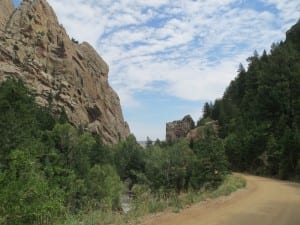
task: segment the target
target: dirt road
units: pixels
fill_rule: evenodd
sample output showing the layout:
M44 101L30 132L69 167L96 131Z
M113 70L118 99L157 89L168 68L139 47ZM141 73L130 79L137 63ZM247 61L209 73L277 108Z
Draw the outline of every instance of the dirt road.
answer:
M247 181L247 188L237 192L228 197L224 197L198 204L184 210L177 214L173 213L164 213L146 219L143 225L300 225L300 184L291 183L258 177L253 176L243 175Z

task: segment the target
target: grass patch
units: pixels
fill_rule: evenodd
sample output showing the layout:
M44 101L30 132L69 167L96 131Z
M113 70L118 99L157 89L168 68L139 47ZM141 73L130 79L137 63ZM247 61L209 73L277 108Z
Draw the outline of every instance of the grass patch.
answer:
M234 175L230 175L226 177L224 181L216 190L212 191L209 195L209 197L215 198L221 196L226 196L237 190L246 186L246 180L241 177L242 176Z
M224 181L217 189L213 190L207 190L203 189L199 191L191 191L180 195L172 194L167 198L157 195L155 196L151 194L146 190L142 190L138 198L132 202L132 209L126 214L119 213L113 212L94 211L87 214L75 216L70 216L64 223L60 223L56 225L113 225L134 224L138 224L141 217L150 214L161 212L167 210L171 211L175 213L179 213L181 209L193 204L203 201L210 198L215 198L221 196L226 196L235 191L246 186L246 181L241 177L237 175L227 175Z

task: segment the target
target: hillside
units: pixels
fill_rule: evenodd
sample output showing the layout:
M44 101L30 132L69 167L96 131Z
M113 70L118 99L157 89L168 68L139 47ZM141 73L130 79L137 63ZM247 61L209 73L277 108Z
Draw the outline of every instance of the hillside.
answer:
M286 33L286 40L282 42L272 45L269 55L265 51L259 56L256 51L254 55L248 58L249 65L246 70L241 64L237 76L229 85L221 99L217 99L214 103L206 103L204 107L204 113L203 117L199 122L207 118L218 120L221 127L220 136L225 139L225 143L226 153L233 169L241 171L248 171L260 174L280 177L286 179L299 179L300 175L300 21Z

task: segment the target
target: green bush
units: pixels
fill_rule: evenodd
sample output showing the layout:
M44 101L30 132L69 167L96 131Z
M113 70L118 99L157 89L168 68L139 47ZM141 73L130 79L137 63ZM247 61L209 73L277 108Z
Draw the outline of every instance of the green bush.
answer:
M246 180L241 177L237 175L228 175L224 180L224 182L214 191L209 195L212 197L225 196L230 194L235 191L246 186Z
M193 150L196 156L193 161L192 171L191 176L191 185L193 189L198 190L204 187L213 189L217 187L221 184L225 176L228 172L228 162L225 153L224 145L222 140L214 135L210 135L205 138L194 143Z
M101 166L96 164L90 171L87 177L87 181L88 195L92 202L96 206L100 207L105 210L109 210L116 209L120 207L120 195L123 189L123 186L118 175L115 170L111 165L105 165Z
M65 212L65 208L63 204L63 195L62 191L56 188L52 189L42 172L41 172L39 163L33 160L32 159L30 153L31 149L23 149L21 150L15 150L11 152L10 157L9 168L1 173L0 187L1 191L0 194L0 215L2 215L2 224L20 225L23 224L51 224Z

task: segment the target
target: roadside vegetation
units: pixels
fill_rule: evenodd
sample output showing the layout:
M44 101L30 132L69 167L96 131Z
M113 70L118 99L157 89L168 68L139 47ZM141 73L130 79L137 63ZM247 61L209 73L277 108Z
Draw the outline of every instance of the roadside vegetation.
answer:
M51 98L49 98L49 107L40 107L35 103L34 95L19 81L9 79L0 85L0 225L78 225L84 224L88 225L133 223L141 216L166 210L178 211L188 205L206 199L228 194L246 185L245 181L230 174L230 170L247 171L258 174L296 180L300 179L300 26L299 22L287 33L287 41L273 45L270 54L264 53L260 56L256 53L248 59L249 65L247 70L241 65L237 77L229 86L221 99L205 104L203 117L199 121L199 126L210 120L218 121L220 128L219 133L208 127L201 126L203 138L189 142L183 139L173 143L155 142L154 146L149 142L145 149L138 145L135 137L131 136L114 146L107 146L103 144L100 137L95 137L84 130L84 125L77 129L69 124L63 112L59 115L52 115ZM127 213L123 213L121 195L131 195L131 202Z
M216 193L229 179L228 163L226 159L223 141L213 132L209 129L205 130L207 138L194 142L192 146L184 140L169 144L159 142L144 149L138 144L134 136L129 136L128 139L114 146L105 146L99 137L94 137L89 133L84 131L84 127L77 129L68 123L64 114L52 116L50 107L39 107L34 100L34 95L19 81L10 79L0 84L0 136L0 224L7 225L31 224L33 225L62 224L108 224L112 222L118 224L146 214L158 212L168 208L177 211L186 205L198 201L209 193ZM120 196L129 194L133 196L130 206L131 210L125 215L121 207ZM231 190L229 186L225 188Z
M196 191L191 191L178 195L174 193L167 198L157 195L145 190L137 194L136 198L131 202L132 208L127 214L109 211L110 212L105 212L97 210L86 214L69 216L68 219L57 225L103 225L116 224L120 225L125 224L139 224L142 220L144 216L165 211L170 211L174 213L179 213L183 209L194 204L204 201L222 196L226 196L235 191L246 186L246 182L243 178L236 175L227 175L223 183L216 190L207 190L203 189Z
M265 50L260 56L256 51L248 60L249 64L246 70L241 64L237 76L229 85L221 99L217 99L214 103L206 103L204 106L204 114L199 123L199 124L208 119L218 120L220 127L220 137L224 139L225 143L225 149L230 165L231 169L238 171L245 171L260 175L275 177L282 179L296 180L300 181L300 43L300 24L299 22L287 32L287 37L285 41L272 45L271 50L268 55Z

